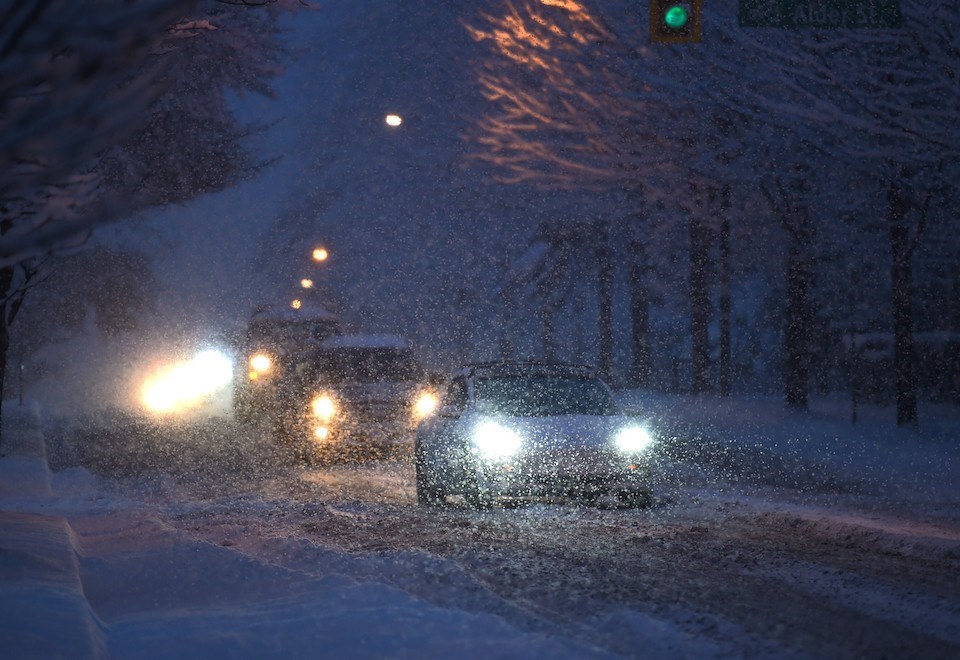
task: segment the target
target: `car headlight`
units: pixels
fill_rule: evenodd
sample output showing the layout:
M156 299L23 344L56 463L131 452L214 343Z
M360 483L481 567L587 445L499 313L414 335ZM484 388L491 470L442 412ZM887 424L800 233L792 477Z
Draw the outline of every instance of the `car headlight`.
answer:
M476 450L485 460L505 460L514 455L522 446L523 440L517 433L495 422L483 422L474 431L473 443Z
M424 391L419 394L414 403L414 417L418 420L428 417L435 412L439 404L439 398L433 391Z
M269 372L273 366L271 357L265 353L258 353L251 356L249 360L249 368L248 377L252 380L256 380L261 376Z
M337 409L336 403L330 395L326 394L320 394L313 399L311 403L311 410L316 417L322 420L327 421L331 419L336 415Z
M618 432L615 439L618 448L621 452L634 454L642 452L649 448L653 444L654 440L650 432L643 426L634 425L625 427Z

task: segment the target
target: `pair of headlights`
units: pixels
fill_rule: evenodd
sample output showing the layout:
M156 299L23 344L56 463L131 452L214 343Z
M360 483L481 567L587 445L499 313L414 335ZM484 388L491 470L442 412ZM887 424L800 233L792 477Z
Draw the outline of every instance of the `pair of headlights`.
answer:
M475 429L473 439L474 447L481 457L489 461L501 461L510 459L520 450L524 443L523 439L518 433L507 427L494 421L486 421L479 424ZM614 437L614 444L620 452L628 456L632 456L640 454L647 450L654 442L652 435L645 427L638 425L629 425L619 430Z
M338 414L339 406L332 396L324 393L317 396L311 401L311 411L316 418L325 422L329 422ZM412 408L412 415L417 420L423 419L433 414L437 409L439 402L437 395L431 391L421 391L414 400Z

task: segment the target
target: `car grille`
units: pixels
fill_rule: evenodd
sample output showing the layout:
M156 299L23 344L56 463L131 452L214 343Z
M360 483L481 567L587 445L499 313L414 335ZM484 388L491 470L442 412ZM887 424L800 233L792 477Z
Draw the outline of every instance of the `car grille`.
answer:
M352 401L349 405L349 414L359 423L368 421L372 422L395 421L405 420L409 416L407 403L403 401Z

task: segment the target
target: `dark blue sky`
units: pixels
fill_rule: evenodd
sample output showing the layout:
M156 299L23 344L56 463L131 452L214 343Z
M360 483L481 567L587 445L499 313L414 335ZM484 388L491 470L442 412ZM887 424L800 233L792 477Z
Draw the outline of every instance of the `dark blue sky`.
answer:
M251 183L155 214L148 230L166 246L159 250L158 274L168 289L162 306L179 328L235 329L259 303L286 301L303 274L315 274L351 330L406 334L441 361L488 357L496 340L493 292L505 255L522 251L542 209L535 194L492 184L478 168L469 167L464 156L474 147L463 140L463 131L485 107L471 78L472 41L460 21L475 7L469 2L442 3L429 13L400 2L382 2L360 8L351 3L330 2L311 12L300 12L291 23L290 42L297 55L278 85L278 99L242 98L240 113L254 121L281 121L259 140L262 156L283 158ZM307 258L314 241L328 245L333 256L319 274ZM480 328L468 341L478 347L464 351L457 326ZM400 113L405 123L395 130L383 123L387 112ZM144 226L135 231L142 241Z

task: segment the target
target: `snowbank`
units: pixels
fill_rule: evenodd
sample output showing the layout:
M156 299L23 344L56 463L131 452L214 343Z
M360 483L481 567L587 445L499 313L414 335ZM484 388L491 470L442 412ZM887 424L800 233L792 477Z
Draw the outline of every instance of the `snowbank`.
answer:
M721 397L654 394L627 390L618 395L626 409L651 421L667 438L669 446L694 451L703 447L732 457L740 476L756 482L803 486L803 480L817 480L819 485L832 481L837 488L862 488L874 493L934 503L960 502L960 407L928 405L921 410L921 423L918 427L897 428L893 408L861 406L853 424L850 402L841 398L813 399L808 413L788 408L779 397Z
M94 476L79 467L51 476L46 464L38 416L8 418L6 454L0 458L0 645L6 657L134 657L141 658L196 657L444 657L460 655L507 657L591 657L597 651L516 627L503 617L430 604L403 590L387 585L387 574L398 570L388 558L380 564L329 548L315 548L327 561L307 572L251 557L227 542L217 545L196 539L166 525L156 513L136 502L108 493Z

